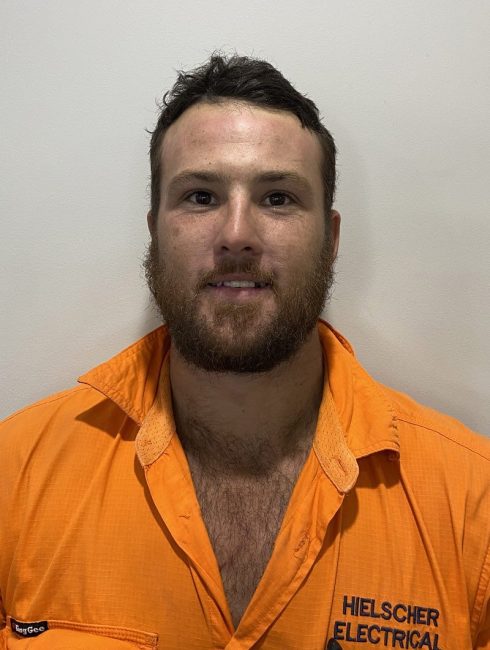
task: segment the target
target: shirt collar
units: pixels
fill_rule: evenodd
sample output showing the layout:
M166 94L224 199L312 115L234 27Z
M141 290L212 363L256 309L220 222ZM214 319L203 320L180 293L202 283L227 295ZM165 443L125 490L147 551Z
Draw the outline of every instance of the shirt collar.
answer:
M89 385L117 404L130 417L140 426L151 407L156 397L161 367L170 347L170 339L166 327L161 326L134 343L112 358L94 368L78 378L78 382Z
M389 398L387 390L370 376L357 360L352 347L348 341L327 322L319 320L319 331L328 369L325 375L333 399L333 403L348 445L357 459L378 451L389 450L399 453L400 448L396 417L394 407Z
M314 442L314 448L321 466L340 492L346 493L353 487L357 479L359 471L357 460L370 454L385 450L399 454L399 444L396 420L393 408L379 384L371 378L357 361L350 343L327 322L319 320L318 327L325 360L324 390L319 412Z
M386 449L399 454L399 443L394 410L382 387L370 377L358 362L348 341L330 325L319 319L318 328L326 362L325 382L313 446L321 466L340 492L347 492L354 486L358 473L357 459ZM168 443L173 426L168 360L170 337L166 327L161 326L115 356L80 377L77 381L91 386L113 401L140 426L148 415L150 421L159 411L159 419L165 417L167 433L163 436L154 435L139 441L138 452L144 465L154 461L164 450ZM150 432L154 427L145 427Z

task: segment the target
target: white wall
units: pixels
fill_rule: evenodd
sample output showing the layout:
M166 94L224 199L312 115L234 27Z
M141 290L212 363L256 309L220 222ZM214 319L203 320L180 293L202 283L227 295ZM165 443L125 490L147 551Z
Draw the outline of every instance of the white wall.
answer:
M163 0L4 0L1 7L2 79L0 98L2 111L0 280L1 284L1 338L0 415L74 383L77 376L155 326L140 265L147 238L145 217L148 204L147 128L153 128L156 115L155 100L174 82L174 69L200 64L215 47L265 57L318 103L339 147L340 185L336 207L343 213L343 235L337 287L327 317L352 341L363 364L382 381L459 418L478 430L490 432L489 191L489 78L490 6L487 0L318 0L299 2Z

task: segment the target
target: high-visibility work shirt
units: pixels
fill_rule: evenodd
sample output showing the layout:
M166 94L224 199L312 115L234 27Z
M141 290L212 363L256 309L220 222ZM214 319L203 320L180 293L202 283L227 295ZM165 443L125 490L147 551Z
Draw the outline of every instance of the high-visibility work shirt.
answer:
M234 629L216 558L201 514L187 460L174 427L169 372L169 334L163 326L80 378L80 386L46 399L11 416L0 426L0 648L44 650L201 649L328 650L374 648L426 648L434 650L490 649L489 558L490 520L489 441L448 417L435 412L374 381L357 362L347 341L322 320L317 323L325 358L324 389L313 446L296 483L269 562L238 627Z

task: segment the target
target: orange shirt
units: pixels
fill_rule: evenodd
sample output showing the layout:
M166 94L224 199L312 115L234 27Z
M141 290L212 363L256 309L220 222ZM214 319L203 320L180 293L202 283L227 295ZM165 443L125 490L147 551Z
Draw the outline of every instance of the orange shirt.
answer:
M371 379L356 360L346 340L320 320L319 329L328 369L313 447L297 481L267 568L236 630L233 626L218 567L197 502L186 457L173 427L168 361L169 335L163 326L79 379L81 386L43 400L10 417L0 427L0 628L0 648L110 650L159 648L167 650L239 649L300 650L383 648L424 648L444 650L490 649L489 558L490 521L489 440L474 434L457 421L419 405Z

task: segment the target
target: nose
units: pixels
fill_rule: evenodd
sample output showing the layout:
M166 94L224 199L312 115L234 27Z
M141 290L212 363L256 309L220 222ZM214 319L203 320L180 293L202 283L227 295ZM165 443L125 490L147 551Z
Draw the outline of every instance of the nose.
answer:
M263 247L259 231L259 224L258 215L251 198L244 194L237 194L231 197L223 207L222 217L215 241L215 252L218 257L229 255L243 257L256 257L262 253Z

